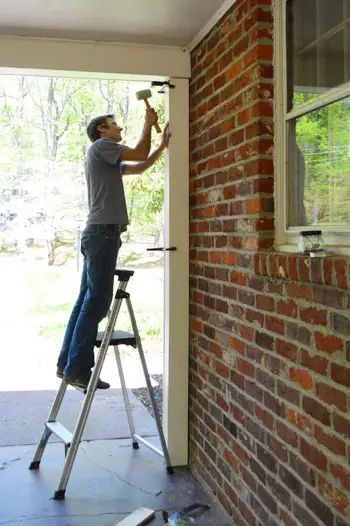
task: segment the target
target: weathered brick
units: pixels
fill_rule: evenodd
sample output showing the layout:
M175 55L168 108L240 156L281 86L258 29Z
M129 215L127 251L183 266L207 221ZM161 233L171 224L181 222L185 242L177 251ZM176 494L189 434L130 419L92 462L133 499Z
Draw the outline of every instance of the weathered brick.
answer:
M330 289L326 287L320 287L314 286L314 297L315 301L323 305L334 308L338 309L342 309L344 305L344 294L334 289Z
M345 316L337 313L331 313L331 325L332 329L348 337L350 337L350 320L349 316Z
M304 497L303 496L303 486L299 479L298 478L294 476L292 472L285 468L285 466L280 466L279 471L279 475L281 479L288 488L296 495L300 498Z
M305 327L299 325L294 323L288 322L286 326L286 331L287 337L300 343L304 345L310 345L311 337L311 331Z

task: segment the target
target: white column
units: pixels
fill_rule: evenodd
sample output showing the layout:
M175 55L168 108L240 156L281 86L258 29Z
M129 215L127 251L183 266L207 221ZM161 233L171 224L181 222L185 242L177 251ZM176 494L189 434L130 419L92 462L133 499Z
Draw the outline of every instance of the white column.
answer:
M167 109L172 135L167 160L165 191L165 247L176 247L176 251L165 252L165 269L164 356L164 430L172 463L175 466L188 464L188 386L189 356L188 352L189 340L189 88L187 79L171 78L175 88L169 90Z

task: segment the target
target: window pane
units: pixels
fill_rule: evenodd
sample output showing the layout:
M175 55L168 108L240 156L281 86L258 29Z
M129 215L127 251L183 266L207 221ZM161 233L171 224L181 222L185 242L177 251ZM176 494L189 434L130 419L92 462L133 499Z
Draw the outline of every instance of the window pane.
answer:
M287 67L288 77L288 87L287 106L288 112L294 107L304 103L313 101L330 89L339 86L347 80L349 75L346 57L348 38L350 10L350 0L286 0Z
M290 122L288 131L289 137L289 226L304 226L311 225L326 226L330 225L345 226L350 226L350 97L303 116Z

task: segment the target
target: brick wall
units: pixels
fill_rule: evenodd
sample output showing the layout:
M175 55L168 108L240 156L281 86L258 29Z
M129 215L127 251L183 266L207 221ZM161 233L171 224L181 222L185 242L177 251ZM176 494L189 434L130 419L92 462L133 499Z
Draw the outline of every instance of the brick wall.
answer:
M238 0L231 10L192 53L192 64L190 132L191 136L191 271L190 460L193 470L211 489L239 526L314 526L318 525L343 526L350 523L350 426L349 405L350 370L350 324L349 261L344 258L313 260L297 255L278 254L273 251L274 233L273 193L274 183L273 150L273 57L271 0Z

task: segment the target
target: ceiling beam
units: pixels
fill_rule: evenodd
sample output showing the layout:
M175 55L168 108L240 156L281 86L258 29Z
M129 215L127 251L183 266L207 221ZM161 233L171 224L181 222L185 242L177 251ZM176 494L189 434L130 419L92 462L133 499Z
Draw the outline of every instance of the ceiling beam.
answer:
M97 77L113 78L136 78L146 80L151 77L170 78L191 78L189 50L180 47L114 43L107 43L59 39L32 38L0 36L0 73L17 73L11 69L20 70L32 70L33 74L45 74L50 71L59 72L69 72L71 76L82 76L86 73L93 74Z

